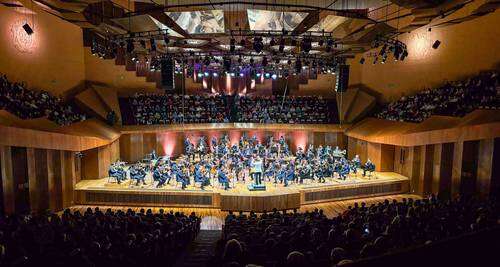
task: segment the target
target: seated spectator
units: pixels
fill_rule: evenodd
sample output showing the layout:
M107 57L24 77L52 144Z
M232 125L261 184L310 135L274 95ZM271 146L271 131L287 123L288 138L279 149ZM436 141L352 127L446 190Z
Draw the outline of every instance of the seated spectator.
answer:
M220 244L238 243L243 248L244 260L241 264L251 263L266 266L340 266L358 259L372 257L395 251L425 244L497 226L499 217L498 204L493 200L484 201L472 198L459 198L452 200L441 200L432 196L423 200L404 199L400 202L386 200L380 203L369 206L364 203L360 205L356 204L339 216L329 219L319 210L301 213L297 212L291 213L274 211L270 213L264 213L258 217L235 216L232 212L228 216ZM222 262L214 258L213 263ZM215 257L220 257L220 252Z
M46 116L50 120L59 125L68 125L72 123L82 121L86 119L85 115L82 113L74 106L63 103L62 99L56 97L45 91L38 91L28 90L23 84L17 83L12 83L8 81L5 75L0 77L0 109L5 109L11 113L22 119L33 119Z
M11 266L16 265L31 266L150 266L163 262L169 267L174 263L177 255L194 239L199 230L200 218L193 214L189 217L181 213L165 213L160 209L160 213L154 214L150 209L136 213L130 209L125 212L120 210L115 212L110 209L103 212L98 207L94 210L90 209L83 213L65 210L62 215L51 214L22 217L15 215L7 217L0 216L0 248L4 248L4 253L0 255L0 266Z
M289 96L285 97L284 102L282 97L268 96L270 97L251 97L245 96L241 97L237 96L235 100L235 105L237 112L237 122L243 122L266 123L309 123L313 124L322 123L335 123L337 117L335 108L337 103L319 97L307 96L299 97Z
M136 94L135 96L128 98L121 99L122 110L129 110L132 116L126 116L129 114L123 114L124 124L152 125L157 124L192 123L202 123L229 122L229 114L225 98L221 96L181 95L152 95Z
M497 71L484 73L464 81L449 82L439 88L424 90L412 96L403 96L400 100L390 103L384 107L382 111L375 115L377 118L396 121L416 122L420 122L432 115L456 116L461 117L474 110L479 108L490 109L496 109L500 108L500 77Z

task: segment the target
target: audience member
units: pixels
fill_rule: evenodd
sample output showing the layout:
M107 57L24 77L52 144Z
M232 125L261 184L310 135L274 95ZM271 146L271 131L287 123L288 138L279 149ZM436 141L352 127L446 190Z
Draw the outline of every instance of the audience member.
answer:
M120 210L115 212L110 209L103 212L97 208L93 211L89 208L84 214L65 210L61 216L55 214L28 216L16 216L0 217L0 248L5 248L0 256L0 266L148 266L162 262L164 266L172 266L177 256L195 237L199 231L200 219L193 213L189 217L181 213L164 213L162 209L155 215L150 209L136 213L130 209L125 212Z
M301 97L288 96L284 98L272 96L266 97L250 97L246 96L240 97L236 96L235 105L237 112L237 116L236 121L241 122L266 123L333 123L337 121L336 114L332 109L337 103L324 99L320 97L307 96Z
M135 96L128 98L121 99L121 106L126 105L133 116L122 116L124 120L124 124L134 124L143 125L162 124L185 123L204 123L229 122L229 113L227 107L225 98L217 96L185 95L152 95L136 94Z
M72 123L82 121L86 119L85 115L78 111L78 110L75 106L63 103L63 102L60 98L56 97L45 91L35 91L27 89L26 86L20 83L11 83L4 74L3 76L0 76L0 109L5 109L11 113L22 119L33 119L46 116L50 120L59 125L68 125Z
M500 77L497 71L484 73L464 81L449 82L439 88L433 89L428 89L411 96L403 96L400 100L390 103L384 107L382 111L375 115L377 118L396 121L416 122L420 122L432 115L459 116L463 116L472 111L479 108L490 109L500 109Z
M361 258L365 258L437 241L488 228L498 226L499 212L497 204L494 200L485 201L472 198L458 198L454 200L441 200L433 196L423 200L404 199L400 202L393 200L368 206L364 203L356 204L343 213L330 219L325 216L321 210L302 213L279 212L275 210L271 213L264 213L260 216L242 217L229 213L220 243L238 242L243 251L238 251L239 264L244 265L249 263L267 266L323 266L342 265ZM229 258L225 250L224 258L220 258L220 245L216 249L212 265L216 266L227 263L225 259L234 260L234 256Z

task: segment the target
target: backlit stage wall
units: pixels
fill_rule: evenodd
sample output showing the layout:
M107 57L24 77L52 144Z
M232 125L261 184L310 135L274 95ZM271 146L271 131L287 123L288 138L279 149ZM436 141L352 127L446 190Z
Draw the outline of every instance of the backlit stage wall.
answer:
M184 152L184 141L187 136L193 142L197 142L201 136L206 136L208 145L212 137L220 138L226 133L229 137L231 144L236 144L244 133L249 137L255 136L261 142L265 142L268 137L272 136L277 140L280 136L284 136L293 153L300 147L305 148L310 144L314 144L315 146L322 145L338 146L345 149L346 145L346 138L342 132L326 132L306 130L257 130L237 129L235 130L202 130L180 131L174 130L170 131L138 132L123 134L120 138L120 151L121 159L130 162L134 162L143 158L147 154L155 150L158 155L168 155L175 157Z

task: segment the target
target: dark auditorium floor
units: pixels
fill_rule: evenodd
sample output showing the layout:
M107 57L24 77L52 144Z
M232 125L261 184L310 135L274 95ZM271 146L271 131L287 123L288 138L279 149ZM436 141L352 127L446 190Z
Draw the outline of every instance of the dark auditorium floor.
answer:
M148 207L134 206L136 207L128 206L99 206L100 210L105 210L109 208L116 210L120 209L123 210L130 208L138 213L140 209L150 209L155 213L159 212L159 210L163 208L167 212L171 211L178 212L183 212L186 214L193 212L202 217L201 230L221 230L224 223L224 220L228 213L227 211L221 211L220 209L202 208L163 207ZM366 198L356 199L323 203L307 205L303 205L300 209L301 212L310 211L316 209L323 209L325 215L330 218L344 212L348 207L353 205L356 202L360 203L365 202L369 205L383 201L387 199L391 201L395 199L399 201L404 198L410 198L417 199L422 198L417 195L407 194L397 194L399 195L394 195ZM80 212L84 212L89 207L93 208L96 206L76 205L69 208L73 211L80 210Z

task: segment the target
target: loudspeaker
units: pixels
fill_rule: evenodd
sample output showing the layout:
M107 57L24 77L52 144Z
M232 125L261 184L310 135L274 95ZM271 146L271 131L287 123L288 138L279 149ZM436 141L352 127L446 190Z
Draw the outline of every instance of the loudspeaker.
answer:
M437 49L440 45L442 43L438 40L436 40L432 46L433 49Z
M347 90L349 81L349 65L338 65L337 69L336 84L335 91L338 92L344 92Z
M28 23L26 23L22 26L25 31L28 35L30 35L34 33L33 29L30 27Z
M161 58L161 78L162 86L165 90L170 91L174 90L174 63L172 58L171 57Z

